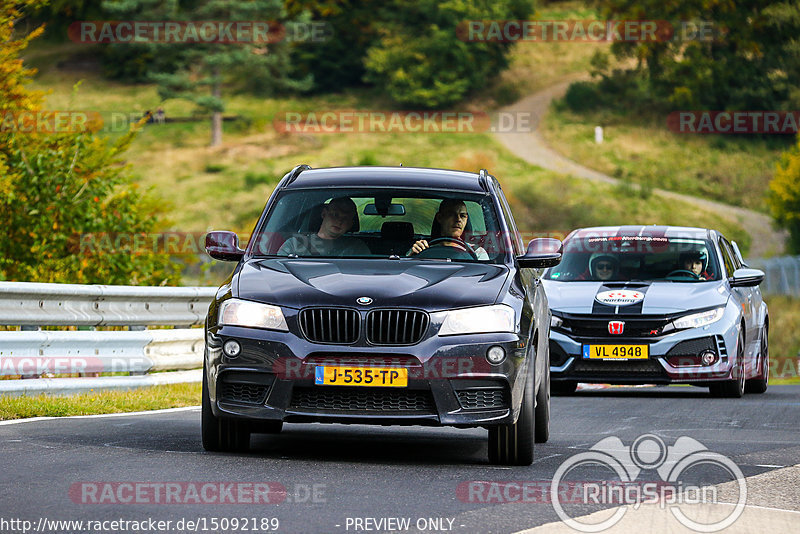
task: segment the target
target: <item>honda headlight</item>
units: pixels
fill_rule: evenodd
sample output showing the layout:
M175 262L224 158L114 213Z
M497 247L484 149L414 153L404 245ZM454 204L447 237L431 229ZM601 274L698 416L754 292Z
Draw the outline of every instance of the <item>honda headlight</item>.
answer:
M551 328L558 328L562 326L563 324L563 319L555 315L552 315L550 324Z
M250 327L276 330L289 331L284 316L280 307L254 302L235 299L228 299L221 304L219 311L219 324L224 325Z
M442 325L439 331L440 336L460 334L467 334L497 332L515 332L515 311L507 305L488 306L462 309L432 314L434 321L441 320Z
M691 314L674 320L672 325L677 329L682 329L695 328L705 326L720 320L724 314L725 307L721 307L703 312Z

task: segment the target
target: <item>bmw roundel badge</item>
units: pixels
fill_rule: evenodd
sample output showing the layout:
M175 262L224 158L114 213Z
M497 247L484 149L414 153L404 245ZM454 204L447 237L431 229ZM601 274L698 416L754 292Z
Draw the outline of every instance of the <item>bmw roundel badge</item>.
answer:
M366 305L364 306L371 304L373 301L373 299L369 297L360 297L357 299L357 303L361 305Z

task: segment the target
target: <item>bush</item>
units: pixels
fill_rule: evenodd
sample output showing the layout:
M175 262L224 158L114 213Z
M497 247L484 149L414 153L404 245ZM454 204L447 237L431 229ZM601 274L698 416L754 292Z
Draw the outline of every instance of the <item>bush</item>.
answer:
M601 98L599 93L597 84L589 82L576 82L570 85L564 97L564 102L571 111L580 112L596 109L601 103Z

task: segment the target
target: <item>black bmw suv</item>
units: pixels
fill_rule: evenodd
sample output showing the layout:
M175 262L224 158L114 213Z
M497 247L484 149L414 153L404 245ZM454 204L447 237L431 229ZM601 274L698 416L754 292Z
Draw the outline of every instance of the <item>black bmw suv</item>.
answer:
M363 167L316 169L301 164L286 175L273 192L245 250L240 249L237 236L230 232L210 232L206 239L206 250L213 258L238 262L229 279L220 287L207 315L202 404L202 440L207 451L247 450L251 433L278 433L284 423L309 422L486 427L489 432L488 455L491 463L525 465L532 463L534 442L546 442L549 431L549 330L551 318L538 270L559 263L562 243L553 239L534 239L525 249L498 181L488 173L416 168Z

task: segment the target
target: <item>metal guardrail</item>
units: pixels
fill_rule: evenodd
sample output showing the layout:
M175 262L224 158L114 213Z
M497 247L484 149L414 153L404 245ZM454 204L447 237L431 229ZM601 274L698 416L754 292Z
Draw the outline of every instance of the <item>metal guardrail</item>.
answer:
M145 330L145 326L172 326L185 327L203 324L208 306L216 291L214 287L153 287L0 282L0 325L22 325L27 331L0 331L0 376L19 376L23 378L0 380L0 394L12 395L45 393L54 394L106 389L124 389L164 383L199 382L204 348L204 330L200 328L163 329ZM138 328L134 331L29 331L32 326L128 326ZM99 373L127 373L127 376L64 378L47 378L52 375L69 374L91 375Z
M210 300L216 295L216 287L155 287L63 284L15 282L0 282L0 325L71 326L134 326L157 325L189 326L203 324Z
M776 258L751 260L749 263L751 267L763 270L765 273L765 279L761 286L762 292L766 294L784 295L800 297L800 256L785 256Z

